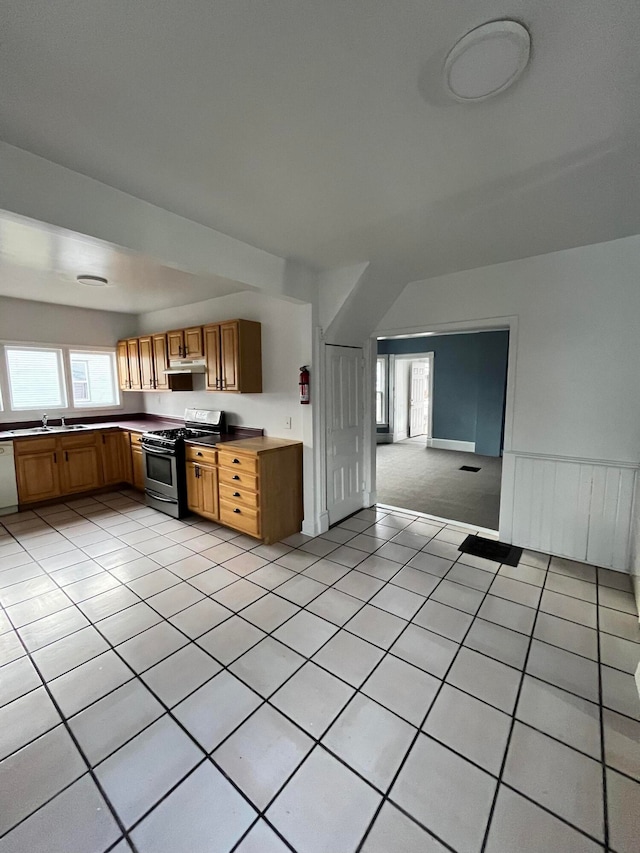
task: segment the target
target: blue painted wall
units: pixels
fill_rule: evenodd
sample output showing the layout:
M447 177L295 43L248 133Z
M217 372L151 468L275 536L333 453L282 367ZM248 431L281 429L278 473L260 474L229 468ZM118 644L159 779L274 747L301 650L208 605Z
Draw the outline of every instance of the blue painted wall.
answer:
M433 438L476 442L476 453L499 457L502 447L503 416L506 384L509 331L496 331L469 334L447 335L378 341L378 354L420 354L434 351L433 426Z

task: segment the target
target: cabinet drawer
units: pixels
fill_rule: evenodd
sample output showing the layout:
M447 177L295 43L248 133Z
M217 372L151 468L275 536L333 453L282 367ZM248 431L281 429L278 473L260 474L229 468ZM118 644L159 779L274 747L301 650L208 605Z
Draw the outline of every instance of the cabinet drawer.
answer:
M190 461L203 463L216 464L217 458L217 451L211 447L186 445L185 450L186 460Z
M235 504L224 500L220 500L220 519L221 523L243 531L250 535L259 536L259 513L254 509L239 504Z
M63 451L68 449L93 446L97 444L98 433L94 432L81 434L63 435L60 437L61 447Z
M55 438L48 438L30 439L18 440L14 442L14 451L16 455L28 453L53 452L56 448L56 442Z
M130 444L132 448L136 448L141 449L142 433L130 432Z
M220 484L224 483L235 487L239 487L253 491L258 491L258 477L252 474L240 470L236 470L229 468L219 467L218 471Z
M226 449L219 449L218 464L221 466L249 473L256 474L258 470L258 458L254 455L238 454Z
M242 504L243 506L258 508L258 494L254 491L233 486L227 484L219 483L219 489L220 499L232 503Z

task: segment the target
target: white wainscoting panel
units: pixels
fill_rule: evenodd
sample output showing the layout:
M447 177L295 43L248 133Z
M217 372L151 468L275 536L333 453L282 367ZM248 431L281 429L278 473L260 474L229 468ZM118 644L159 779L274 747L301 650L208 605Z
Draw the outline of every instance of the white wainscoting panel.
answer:
M510 452L504 458L500 536L516 545L600 566L629 571L629 553L633 498L637 467L630 464Z

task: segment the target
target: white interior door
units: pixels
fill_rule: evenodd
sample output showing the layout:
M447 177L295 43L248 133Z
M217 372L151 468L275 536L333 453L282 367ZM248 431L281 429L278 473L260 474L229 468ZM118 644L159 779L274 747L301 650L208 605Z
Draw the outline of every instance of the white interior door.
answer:
M327 369L327 508L331 525L362 507L364 450L363 398L364 386L363 352L361 348L326 345Z
M429 394L430 384L429 380L430 368L429 361L417 361L411 363L410 404L409 433L411 437L429 434Z

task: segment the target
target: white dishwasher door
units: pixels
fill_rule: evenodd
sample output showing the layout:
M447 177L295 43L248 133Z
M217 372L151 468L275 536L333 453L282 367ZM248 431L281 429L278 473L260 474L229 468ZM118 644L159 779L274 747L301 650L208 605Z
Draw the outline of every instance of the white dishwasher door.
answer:
M0 515L6 514L17 510L18 499L15 469L14 462L14 453L13 442L0 442Z

